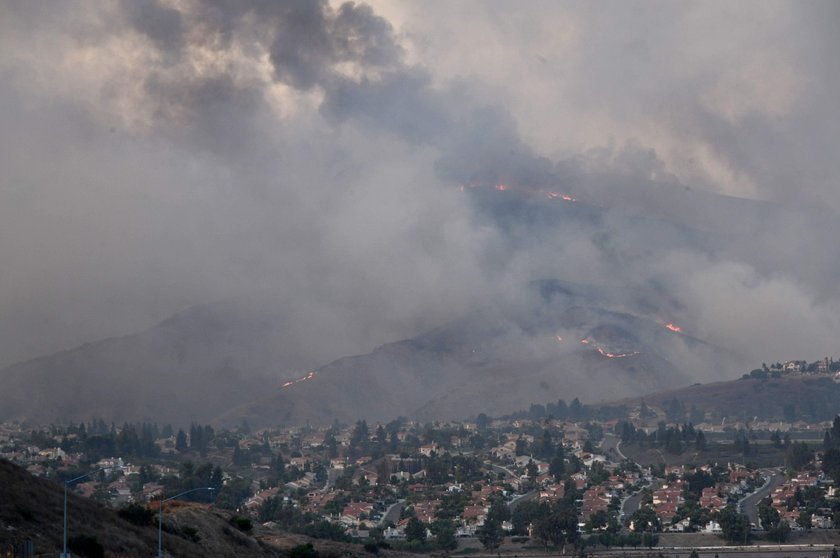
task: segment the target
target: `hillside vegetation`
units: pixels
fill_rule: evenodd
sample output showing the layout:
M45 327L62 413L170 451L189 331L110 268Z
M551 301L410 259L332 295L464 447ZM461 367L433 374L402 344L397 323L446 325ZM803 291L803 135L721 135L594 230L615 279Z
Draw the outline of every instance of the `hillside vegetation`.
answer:
M36 556L55 556L62 548L63 488L54 482L32 476L20 467L4 460L0 460L0 550L5 550L28 540L32 542ZM213 556L282 556L283 553L239 531L232 526L228 514L219 510L209 510L203 506L180 503L167 508L164 520L164 546L167 553L176 557ZM95 502L70 493L68 499L68 535L74 555L147 557L156 555L158 539L157 527L153 514L146 525L138 525L120 517L117 511L106 508Z

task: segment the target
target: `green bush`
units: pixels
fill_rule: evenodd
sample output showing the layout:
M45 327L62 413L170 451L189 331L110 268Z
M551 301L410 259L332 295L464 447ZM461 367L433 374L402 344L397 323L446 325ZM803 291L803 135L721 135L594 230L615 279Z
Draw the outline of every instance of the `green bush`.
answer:
M198 542L200 538L198 535L198 529L190 526L186 526L182 528L182 533L188 537L188 538L194 542Z
M104 558L105 553L103 545L99 543L95 537L84 535L78 535L68 539L68 548L72 554L76 554L90 558Z
M118 510L118 515L122 518L135 525L142 526L149 526L154 523L155 513L144 506L134 503L133 503Z
M233 525L237 527L240 531L247 532L252 531L253 525L251 519L243 517L235 516L230 520Z
M294 547L290 550L289 554L289 558L319 558L319 552L313 547L312 543L306 543Z

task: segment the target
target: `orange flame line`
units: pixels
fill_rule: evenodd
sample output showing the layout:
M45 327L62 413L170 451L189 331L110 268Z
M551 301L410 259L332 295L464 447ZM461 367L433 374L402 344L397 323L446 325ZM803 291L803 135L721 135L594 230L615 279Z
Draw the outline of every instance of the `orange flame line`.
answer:
M289 387L297 383L312 379L316 376L317 372L313 370L308 372L308 373L301 377L293 380L288 381L281 385L281 389Z

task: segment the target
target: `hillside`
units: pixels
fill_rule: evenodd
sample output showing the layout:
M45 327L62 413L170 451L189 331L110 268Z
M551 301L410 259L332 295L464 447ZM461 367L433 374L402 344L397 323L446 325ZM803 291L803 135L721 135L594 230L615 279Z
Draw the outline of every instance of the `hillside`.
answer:
M573 397L596 402L733 377L748 361L728 347L715 346L667 326L671 320L692 319L685 306L660 281L624 281L620 271L645 264L657 254L680 252L724 254L736 229L683 219L694 202L715 208L719 215L744 214L738 226L760 220L774 207L709 194L687 193L667 184L649 188L636 185L610 197L607 191L581 189L578 203L546 198L542 190L501 191L486 187L469 189L477 220L502 231L493 254L504 262L535 244L558 247L583 242L608 263L599 276L583 284L552 279L523 280L463 312L460 318L414 337L368 349L344 343L345 316L319 315L310 324L289 310L289 301L237 299L190 308L143 332L84 345L0 370L0 420L29 420L36 423L79 421L100 417L108 422L141 421L186 425L193 422L284 424L365 418L384 421L402 415L420 418L460 418L493 408L498 413L510 412L530 402Z
M180 425L212 421L226 426L246 420L252 425L317 423L364 418L382 421L405 415L423 419L463 418L490 408L504 414L532 401L578 397L587 401L601 401L687 385L701 373L705 378L726 378L741 366L737 356L668 327L644 314L615 310L636 299L635 306L647 306L645 299L635 293L606 292L595 287L553 280L532 282L515 303L499 302L414 338L382 346L369 353L336 360L322 367L303 368L315 360L301 349L283 313L236 301L193 308L137 335L104 340L0 370L0 379L7 388L0 395L0 420L23 419L37 423L85 421L98 416L108 421L150 421Z
M793 416L808 420L829 420L840 411L840 385L828 377L784 376L779 378L757 379L743 379L705 384L697 384L683 388L660 392L640 398L634 398L623 402L638 405L643 398L647 404L665 408L675 398L689 409L692 405L711 414L719 420L725 417L729 419L761 419L780 420Z
M588 402L649 393L661 388L689 385L696 366L706 365L705 375L730 376L735 357L701 341L673 331L649 319L596 307L577 306L578 294L548 297L534 295L529 310L515 314L498 308L483 311L413 339L384 346L366 355L339 359L262 398L220 414L215 422L235 425L246 419L251 425L288 424L303 420L324 423L334 418L350 422L361 418L383 421L403 415L424 420L465 418L489 410L495 414L509 413L534 401L579 397Z
M0 550L27 540L32 540L36 556L55 556L62 548L63 490L59 484L31 475L21 468L4 460L0 460ZM164 522L166 552L175 557L210 556L282 556L281 552L233 528L229 522L229 513L201 506L181 503L167 507ZM103 547L106 556L151 557L157 553L158 531L155 525L137 526L119 517L116 511L106 508L95 502L70 493L68 499L68 539L86 537Z
M4 388L0 396L0 420L21 419L41 424L85 420L97 417L116 422L141 420L186 425L193 421L206 420L221 409L249 401L262 393L267 383L277 384L284 377L314 364L314 359L300 348L281 311L259 308L245 301L232 301L195 307L180 313L144 332L100 341L8 367L0 371Z

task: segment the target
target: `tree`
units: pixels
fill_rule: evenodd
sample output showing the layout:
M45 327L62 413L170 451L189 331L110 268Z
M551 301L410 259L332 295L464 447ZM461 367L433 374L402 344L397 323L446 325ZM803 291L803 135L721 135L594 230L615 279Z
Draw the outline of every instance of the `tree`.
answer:
M829 432L829 437L831 441L831 447L840 448L840 416L835 416L833 422L832 427Z
M550 431L548 429L544 429L543 434L542 441L539 448L538 455L541 459L549 459L553 455L554 451L554 447L553 442Z
M293 547L289 552L289 558L319 558L320 554L314 547L311 542Z
M781 543L786 541L791 531L787 521L782 521L779 513L776 509L772 507L772 500L769 495L758 504L758 515L760 524L766 531L769 540Z
M806 510L802 510L797 518L797 522L800 527L805 530L810 531L812 526L812 514Z
M751 448L747 432L741 429L735 432L733 441L735 450L741 453L745 456L749 455L751 451Z
M495 521L499 523L510 520L511 518L511 511L507 504L500 498L494 498L488 511L487 518Z
M458 544L455 533L456 533L454 523L449 519L436 519L431 525L430 529L435 536L438 548L442 550L453 550L457 548Z
M778 449L782 449L782 439L781 432L777 429L771 434L770 439L774 448Z
M337 441L331 429L325 435L323 444L326 448L328 458L333 459L338 456Z
M476 534L478 538L486 550L492 550L498 548L502 543L504 535L500 521L488 515L483 526L479 528Z
M598 510L593 512L586 521L584 527L585 532L590 533L594 531L603 529L609 524L609 516L605 510Z
M527 444L521 434L517 439L515 443L515 452L517 456L527 455Z
M183 451L187 449L187 438L186 433L180 428L176 436L175 449L179 451Z
M630 518L631 529L635 532L657 532L660 528L660 522L656 515L655 511L651 505L643 505L634 512Z
M549 473L554 477L555 481L559 481L563 478L565 471L565 460L561 450L551 461L549 465Z
M749 518L746 514L738 514L732 506L728 506L718 513L718 522L721 526L722 534L728 542L745 542L748 540L751 526Z
M421 542L426 540L426 527L416 517L412 517L408 522L405 528L405 532L406 540L410 542L415 541Z
M833 448L824 453L822 463L822 469L825 474L834 480L835 484L840 484L840 450Z
M575 542L578 538L578 523L577 512L573 504L564 500L560 500L547 505L546 513L537 519L534 525L535 535L547 546L551 544L555 546L564 548L568 542Z
M707 443L706 438L702 430L698 429L696 434L695 441L695 449L698 451L705 451L707 447Z
M649 532L644 532L642 535L642 544L648 548L652 548L658 544L659 540L659 535L655 533Z
M788 448L786 454L786 465L793 470L799 470L811 460L812 456L811 452L808 446L805 442L794 442Z
M526 472L528 476L531 480L533 482L536 478L538 474L538 466L533 460L529 460L528 464L526 466Z
M95 537L87 535L78 535L71 537L68 541L68 547L73 553L92 558L104 558L105 554L105 550L104 547Z
M546 508L546 504L540 504L539 502L531 500L522 502L512 511L511 522L513 526L513 534L518 535L523 535L527 534L529 526L541 516Z

